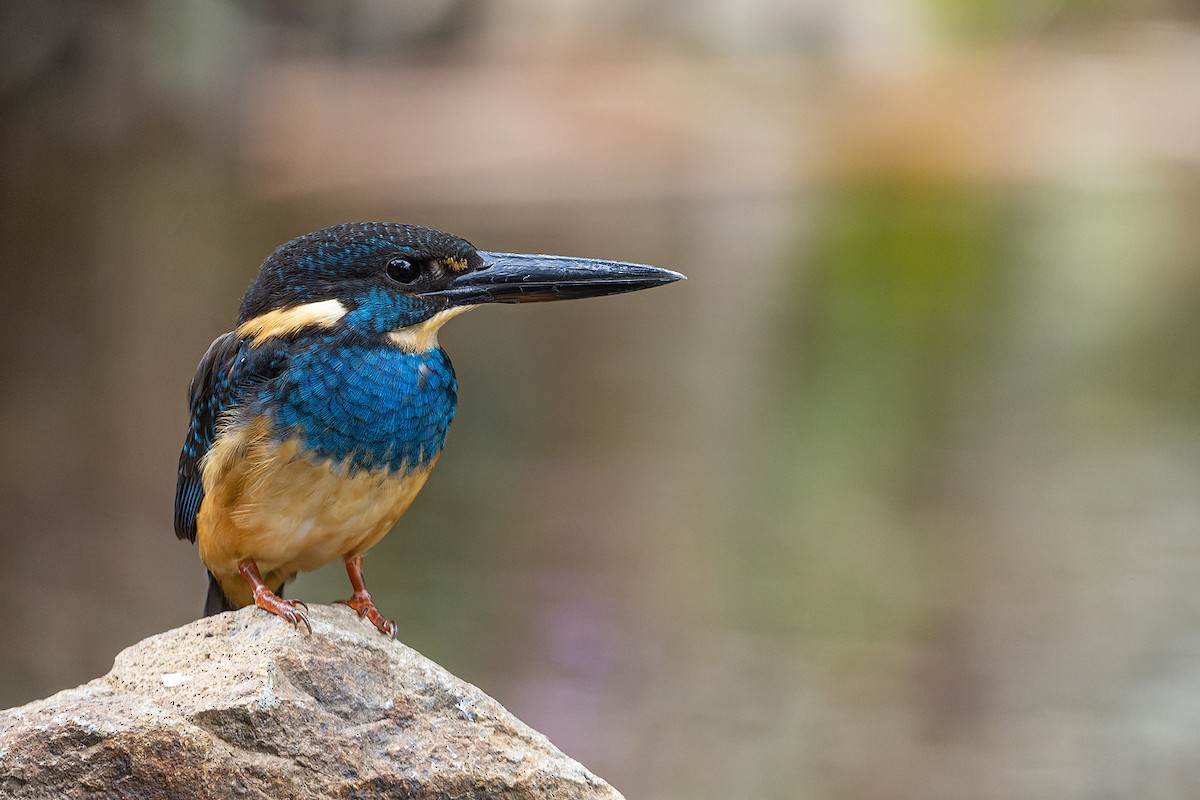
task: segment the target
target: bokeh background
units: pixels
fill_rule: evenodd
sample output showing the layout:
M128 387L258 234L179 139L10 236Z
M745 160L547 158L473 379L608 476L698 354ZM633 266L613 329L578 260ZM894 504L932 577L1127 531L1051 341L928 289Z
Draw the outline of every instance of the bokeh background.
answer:
M239 298L265 254L293 235L349 219L392 219L450 230L487 249L562 253L649 262L687 272L688 283L604 301L483 309L449 324L441 338L459 370L461 409L439 467L409 514L367 560L368 583L406 642L488 692L632 798L1197 798L1200 784L1200 5L1186 0L420 0L111 0L5 0L0 22L0 707L20 704L104 673L121 647L196 618L206 586L194 548L173 538L171 508L189 377L210 340L233 326ZM348 594L337 564L296 581L290 591L320 603Z

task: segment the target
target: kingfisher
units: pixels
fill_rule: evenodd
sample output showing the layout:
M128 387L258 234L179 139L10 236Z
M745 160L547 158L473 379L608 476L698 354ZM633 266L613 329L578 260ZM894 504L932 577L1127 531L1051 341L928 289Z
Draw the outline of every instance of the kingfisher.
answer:
M478 251L464 239L424 227L386 222L359 222L338 225L294 238L268 255L241 302L237 328L215 339L201 360L188 390L189 424L179 462L174 517L176 536L195 542L209 579L205 616L254 605L312 632L305 603L281 597L285 583L330 561L342 558L353 590L346 603L384 634L394 638L397 624L380 613L364 584L363 557L404 515L437 462L457 405L457 380L449 358L437 341L438 330L450 319L485 303L522 303L592 297L640 290L684 279L678 272L640 264L570 257Z

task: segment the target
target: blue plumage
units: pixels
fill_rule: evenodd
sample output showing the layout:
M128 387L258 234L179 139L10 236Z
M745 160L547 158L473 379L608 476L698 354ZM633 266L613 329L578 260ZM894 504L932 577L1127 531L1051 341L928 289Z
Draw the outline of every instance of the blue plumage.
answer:
M339 469L376 471L425 468L441 450L455 412L457 383L451 363L440 347L424 353L408 353L393 347L375 347L359 344L331 344L318 340L291 356L287 369L276 380L260 389L255 405L264 409L282 436L296 436L308 452L321 459L332 459Z

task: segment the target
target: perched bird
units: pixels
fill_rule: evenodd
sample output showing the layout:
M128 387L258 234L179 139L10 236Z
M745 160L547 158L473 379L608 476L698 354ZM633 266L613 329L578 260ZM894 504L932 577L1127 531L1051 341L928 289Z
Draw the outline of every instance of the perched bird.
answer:
M437 330L448 320L483 303L519 303L589 297L640 290L682 279L680 273L638 264L550 256L481 252L459 237L421 227L388 223L348 223L301 236L272 252L243 298L237 329L216 338L200 362L189 390L190 424L179 462L174 521L177 537L195 542L209 577L206 616L252 604L311 629L304 603L281 598L284 582L335 559L343 559L354 591L347 603L383 633L394 637L397 625L381 615L363 584L362 555L389 531L413 501L436 462L455 412L457 384L452 364L437 342Z

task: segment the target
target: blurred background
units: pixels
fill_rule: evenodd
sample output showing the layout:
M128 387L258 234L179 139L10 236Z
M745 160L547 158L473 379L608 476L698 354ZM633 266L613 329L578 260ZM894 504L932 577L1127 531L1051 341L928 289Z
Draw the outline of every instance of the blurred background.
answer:
M547 252L648 262L687 272L688 283L604 301L480 309L442 332L460 376L460 411L440 465L410 512L366 561L370 588L407 643L480 687L632 798L1193 798L1200 795L1200 11L1194 0L421 0L93 0L5 0L0 22L0 708L23 703L105 673L119 649L198 616L206 585L194 547L174 539L171 512L187 385L209 341L234 325L238 300L266 253L293 235L351 219L397 220L449 230L489 250ZM292 595L326 603L349 593L336 564L291 584Z

